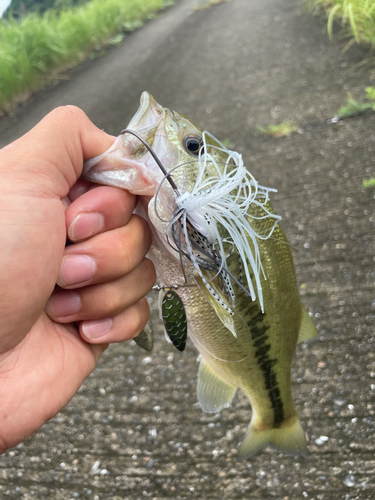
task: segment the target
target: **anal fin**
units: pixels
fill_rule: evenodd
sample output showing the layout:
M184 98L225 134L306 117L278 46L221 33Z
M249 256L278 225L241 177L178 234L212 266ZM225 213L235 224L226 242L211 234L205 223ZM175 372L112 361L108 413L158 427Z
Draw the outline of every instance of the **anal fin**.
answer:
M200 406L204 412L209 412L216 413L229 406L235 394L237 388L225 381L201 358L198 374L197 395Z
M303 305L301 305L301 320L299 333L297 343L314 338L318 336L316 328L313 322L308 313Z

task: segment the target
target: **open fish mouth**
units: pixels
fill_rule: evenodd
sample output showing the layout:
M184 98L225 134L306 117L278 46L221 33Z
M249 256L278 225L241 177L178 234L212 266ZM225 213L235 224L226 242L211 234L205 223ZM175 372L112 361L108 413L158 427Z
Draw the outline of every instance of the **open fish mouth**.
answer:
M161 174L149 151L145 148L145 144L152 145L158 150L164 165L177 160L176 151L167 151L165 146L163 124L165 117L166 110L159 105L149 93L143 91L140 102L140 107L130 122L128 129L136 131L135 135L127 135L125 140L124 134L118 136L114 144L104 153L85 162L82 177L98 183L120 187L138 195L153 196L155 193L160 181Z

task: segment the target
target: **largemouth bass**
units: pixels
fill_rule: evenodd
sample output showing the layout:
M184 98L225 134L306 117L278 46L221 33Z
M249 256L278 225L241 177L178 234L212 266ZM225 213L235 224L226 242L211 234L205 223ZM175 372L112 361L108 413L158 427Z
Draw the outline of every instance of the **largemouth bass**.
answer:
M316 330L299 297L290 248L269 202L270 189L261 187L246 169L240 155L229 150L207 132L203 132L184 116L159 105L148 93L143 92L140 107L126 129L107 152L86 162L83 176L91 181L123 188L139 196L138 212L148 221L154 236L149 256L154 263L163 290L168 290L172 306L172 324L177 309L182 320L174 324L176 336L184 329L183 318L186 313L188 335L200 353L197 389L198 400L204 412L218 412L229 406L238 387L247 395L252 407L251 422L239 451L240 458L248 458L268 444L291 454L303 454L306 450L305 437L291 395L291 363L297 342L316 336Z

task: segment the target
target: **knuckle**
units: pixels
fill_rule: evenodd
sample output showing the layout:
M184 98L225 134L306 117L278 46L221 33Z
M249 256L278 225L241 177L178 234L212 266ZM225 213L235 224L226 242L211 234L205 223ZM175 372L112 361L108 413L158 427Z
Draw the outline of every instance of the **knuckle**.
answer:
M132 246L128 241L124 242L120 242L118 248L120 257L121 265L122 270L124 275L125 275L131 272L134 267L133 259L133 255L132 254L128 249L133 247Z
M131 319L128 323L129 329L129 333L133 337L137 336L141 332L145 326L148 320L150 312L149 313L149 308L146 298L139 302L139 307L134 307Z
M149 225L145 219L139 215L133 214L132 219L134 222L138 227L142 238L145 243L145 251L146 253L151 245L152 239L152 234Z
M79 107L72 105L66 105L64 106L60 106L54 109L54 110L50 113L55 115L58 117L72 119L76 120L79 119L79 120L86 117L86 115L83 110L82 111Z
M151 245L152 239L151 233L145 220L138 216L132 214L131 219L124 229L123 236L118 243L118 247L121 258L121 262L124 273L128 273L137 267L148 251Z
M154 265L150 259L145 258L142 262L142 264L144 268L144 277L146 282L152 286L155 283L156 279L156 271Z

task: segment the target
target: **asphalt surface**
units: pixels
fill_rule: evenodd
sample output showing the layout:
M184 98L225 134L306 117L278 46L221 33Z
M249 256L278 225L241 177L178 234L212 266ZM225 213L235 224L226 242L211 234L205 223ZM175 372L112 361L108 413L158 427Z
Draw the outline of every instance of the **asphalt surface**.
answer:
M238 394L232 406L216 416L202 413L196 401L197 354L191 343L182 354L165 342L153 307L154 324L159 326L153 355L144 354L133 342L109 347L96 369L67 407L26 442L0 457L0 499L177 499L254 499L367 500L375 498L375 359L374 343L375 303L374 291L375 271L375 188L362 188L362 181L375 176L375 114L368 114L330 123L349 93L362 100L365 87L375 82L370 67L352 69L368 54L364 50L355 48L343 54L341 43L328 41L324 21L310 16L293 0L232 0L204 10L193 11L194 0L181 0L165 13L125 39L121 47L110 50L105 57L85 63L52 89L38 93L11 118L0 122L0 145L4 145L29 129L52 108L67 103L81 106L96 124L112 134L120 133L136 110L141 90L149 90L161 104L182 112L221 139L230 139L231 147L243 153L246 164L261 184L278 188L273 198L274 209L283 217L282 225L294 249L295 264L301 295L319 330L319 339L298 346L293 365L293 394L302 423L309 437L309 457L296 459L268 449L247 461L236 461L236 449L250 421L250 407L244 396ZM290 118L300 125L299 132L277 139L259 135L256 126L280 122Z

